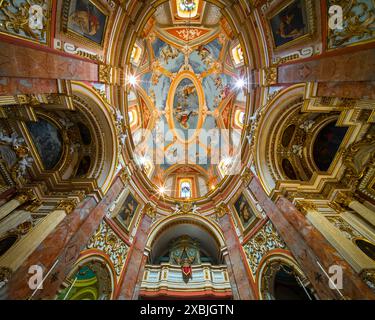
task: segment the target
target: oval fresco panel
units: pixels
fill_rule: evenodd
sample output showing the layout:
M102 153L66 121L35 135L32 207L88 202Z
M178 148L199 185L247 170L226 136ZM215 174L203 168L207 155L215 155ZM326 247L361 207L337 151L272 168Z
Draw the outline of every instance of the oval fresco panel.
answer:
M178 132L177 134L183 139L189 139L193 136L198 124L199 114L199 101L198 96L197 89L193 82L190 79L184 78L178 85L175 91L174 99L173 104L173 119L174 125Z

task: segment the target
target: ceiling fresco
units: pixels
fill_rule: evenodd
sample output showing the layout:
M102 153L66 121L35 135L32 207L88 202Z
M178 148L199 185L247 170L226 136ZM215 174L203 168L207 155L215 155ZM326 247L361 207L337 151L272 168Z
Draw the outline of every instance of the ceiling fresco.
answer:
M219 170L218 161L213 161L213 155L219 145L221 139L203 136L207 131L218 129L229 129L234 120L236 112L245 112L246 100L242 87L238 87L238 81L242 76L241 61L238 63L238 56L232 56L233 49L239 46L221 26L224 17L215 24L208 27L204 22L213 20L206 11L213 6L201 6L202 12L198 15L203 24L192 26L188 18L184 18L185 24L177 26L172 22L168 25L158 23L160 16L152 18L153 27L136 42L136 52L139 57L139 48L142 48L141 58L137 57L140 63L133 63L132 77L138 81L133 86L128 105L134 105L134 96L138 97L139 105L146 108L152 119L142 119L139 130L133 130L133 140L135 147L135 158L141 161L152 182L164 183L170 174L180 173L179 166L188 165L191 171L196 171L205 178L208 189L208 180L211 184L219 183L225 174ZM224 138L238 144L240 133L236 137L229 139L229 135ZM155 158L154 145L159 152ZM177 14L170 12L171 17ZM147 133L140 129L148 129ZM200 6L200 0L195 4ZM174 10L171 5L168 10ZM237 128L241 129L241 123ZM201 191L198 195L203 195Z

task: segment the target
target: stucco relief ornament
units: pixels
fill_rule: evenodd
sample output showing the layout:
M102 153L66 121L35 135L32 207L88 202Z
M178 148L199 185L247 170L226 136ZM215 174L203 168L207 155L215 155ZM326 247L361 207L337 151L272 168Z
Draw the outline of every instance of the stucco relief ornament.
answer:
M299 145L293 145L292 148L292 152L298 156L298 157L302 158L303 154L302 156L303 150L303 146Z
M7 284L10 279L12 274L12 270L10 268L4 267L0 267L0 289L2 289Z
M16 170L17 174L18 179L26 174L26 169L31 167L34 160L32 157L28 156L21 159L18 163L18 169Z
M72 154L79 149L81 145L78 143L72 143L70 146L70 154Z
M126 137L127 139L127 134L126 133L122 133L120 136L120 141L123 146L125 145Z
M316 121L311 120L307 120L303 122L299 127L299 128L304 130L306 133L311 129L315 122Z
M17 133L12 133L10 137L6 135L2 132L0 132L0 141L12 146L13 148L19 147L24 143L24 139L23 138L19 138Z

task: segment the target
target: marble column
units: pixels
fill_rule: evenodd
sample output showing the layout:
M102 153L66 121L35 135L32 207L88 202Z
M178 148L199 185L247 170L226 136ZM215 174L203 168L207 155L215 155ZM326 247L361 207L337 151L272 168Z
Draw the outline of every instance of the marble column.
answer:
M144 212L139 225L136 234L134 238L134 242L127 258L127 264L123 274L121 277L119 288L117 294L117 299L122 300L127 300L138 299L139 290L143 275L144 269L147 259L147 255L145 255L145 249L148 235L152 222L152 218Z
M290 201L283 197L278 198L275 204L266 194L257 178L253 177L249 185L249 188L270 219L298 263L308 278L315 289L320 299L343 299L342 295L354 299L362 299L375 300L375 295L370 288L366 285L355 271L341 256L322 234ZM343 288L340 295L336 290L330 288L328 279L319 265L323 267L326 273L332 265L341 266L343 273Z
M313 224L316 229L320 231L325 238L332 244L341 255L352 267L358 274L367 269L375 269L375 262L362 252L353 242L348 239L331 223L320 213L313 208L308 206L306 214L306 218Z
M20 193L15 197L4 204L0 207L0 220L7 216L9 214L27 201L29 200L29 195L25 193Z
M353 197L345 193L340 192L337 196L335 201L340 204L352 209L373 226L375 227L375 212L358 201Z
M8 268L12 270L12 271L16 271L28 257L40 244L55 228L61 221L65 218L66 214L65 210L56 210L48 214L45 218L44 218L30 231L7 251L4 255L0 257L0 266Z
M240 297L237 286L236 280L234 276L234 267L231 262L228 251L226 249L224 254L223 252L223 254L224 260L227 266L227 268L229 279L231 286L233 299L235 300L239 300L240 298Z
M247 271L246 266L247 261L245 260L241 250L243 250L240 243L232 222L230 220L230 216L227 212L219 219L219 223L222 229L224 236L227 248L228 255L224 256L226 263L228 267L228 271L232 287L235 286L236 288L233 292L233 296L235 299L246 300L253 300L257 299L256 295L251 284L252 278L251 280Z
M50 274L44 281L43 290L38 290L33 297L33 299L54 299L61 284L70 272L80 253L105 216L106 210L116 198L124 186L124 184L120 178L117 178L104 198L98 203L93 197L87 196L72 212L68 214L40 244L34 251L11 276L6 288L4 295L6 299L28 299L34 292L28 287L28 281L31 275L27 272L32 264L41 266L45 272L44 275L54 267Z

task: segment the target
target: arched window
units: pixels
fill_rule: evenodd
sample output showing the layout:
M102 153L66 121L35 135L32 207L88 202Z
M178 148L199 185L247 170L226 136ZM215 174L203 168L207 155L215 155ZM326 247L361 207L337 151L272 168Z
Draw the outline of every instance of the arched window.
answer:
M187 181L183 181L181 184L180 191L180 197L183 198L187 198L191 197L191 183Z

